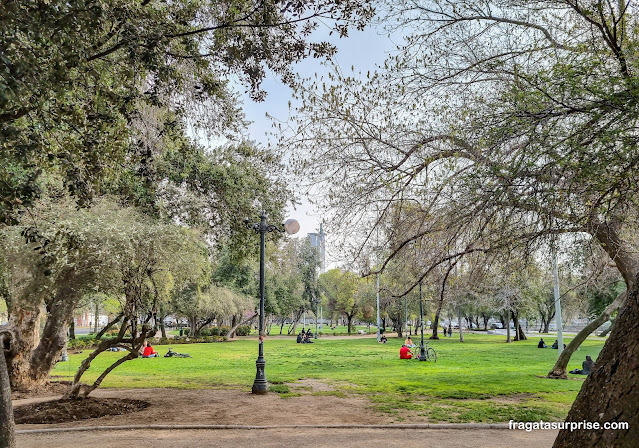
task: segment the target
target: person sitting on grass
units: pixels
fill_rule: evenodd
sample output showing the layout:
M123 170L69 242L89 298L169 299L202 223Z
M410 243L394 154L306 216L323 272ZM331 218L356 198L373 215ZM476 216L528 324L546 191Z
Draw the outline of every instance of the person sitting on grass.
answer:
M536 348L547 348L547 346L544 341L543 338L541 338L538 344L538 347Z
M408 337L405 340L404 345L405 345L410 348L414 348L416 346L413 342L410 336L406 336Z
M304 338L303 332L301 330L297 337L297 343L302 343Z
M142 346L140 347L138 351L138 355L141 357L143 355L144 351L147 346L147 342L148 341L144 340Z
M582 369L575 369L569 372L569 373L574 374L589 375L592 371L594 368L594 362L593 362L591 357L590 356L586 356L586 360L582 363Z
M381 343L385 343L383 344L387 343L387 339L385 335L383 334L382 334L379 341L377 342Z
M158 353L154 350L150 343L146 343L148 342L146 340L144 343L144 349L142 355L143 358L147 358L158 357Z
M303 344L304 343L313 343L315 342L311 339L311 335L310 331L304 334Z
M400 359L410 359L413 357L413 353L412 352L406 345L402 345L402 346L400 349Z

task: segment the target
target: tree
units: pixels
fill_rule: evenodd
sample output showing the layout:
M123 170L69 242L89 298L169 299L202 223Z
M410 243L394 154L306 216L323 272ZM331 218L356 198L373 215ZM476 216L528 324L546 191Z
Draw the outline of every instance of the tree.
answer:
M138 316L154 309L153 304L165 297L165 292L171 285L202 267L201 259L205 259L206 252L197 237L184 228L156 221L141 214L135 209L121 207L108 200L103 200L90 209L77 210L70 201L41 208L33 215L35 220L27 225L6 228L3 234L2 248L7 264L7 282L11 299L11 314L8 325L0 330L4 336L7 362L12 387L16 389L34 388L47 381L49 372L57 361L66 342L66 327L79 303L88 292L103 291L124 297L122 307L124 321L120 329L126 332L127 324L131 324L130 342L136 338ZM95 355L120 342L106 339ZM46 308L46 319L41 333L39 327L41 307ZM33 242L23 243L24 234Z
M365 206L373 201L383 204L382 216L399 202L422 203L424 215L444 211L440 226L405 236L406 244L425 235L444 231L456 234L454 250L430 263L437 266L471 253L518 247L529 254L563 233L596 239L616 266L628 289L628 297L597 363L596 371L586 380L568 416L568 421L595 420L627 421L639 428L636 410L639 392L631 392L635 377L637 356L621 355L639 353L637 293L639 262L628 235L633 235L638 216L634 207L639 191L634 175L639 165L639 152L635 132L636 114L636 10L630 3L557 1L495 2L437 0L390 2L387 17L404 33L407 43L396 58L388 62L389 69L362 81L338 73L322 92L321 80L301 95L307 100L295 116L302 122L288 142L295 149L312 139L315 143L298 164L301 169L320 159L331 167L307 172L313 183L332 181L331 194L320 199L338 208L334 222L368 222ZM622 432L561 432L554 446L625 445L636 437L638 429ZM360 247L369 241L355 240Z
M97 214L104 224L111 218L112 230L103 242L102 251L112 259L112 277L108 284L101 285L104 290L118 294L123 298L120 310L123 316L122 324L116 337L102 340L81 364L65 397L70 398L86 397L99 386L105 377L115 368L128 360L136 358L145 338L156 333L159 327L158 310L160 303L169 301L173 290L198 280L207 274L208 264L208 251L196 233L186 228L167 223L154 221L134 210L116 209L111 217L104 213ZM112 347L124 347L129 353L113 363L90 385L81 384L81 379L95 358Z
M181 290L176 292L173 297L173 306L176 312L185 316L189 322L191 337L198 337L201 330L216 320L220 322L224 319L231 318L235 321L249 311L254 311L255 305L254 300L230 289L212 284L202 288L195 284L190 284ZM227 336L231 337L231 330Z
M228 86L229 77L239 79L254 99L261 100L265 94L260 85L268 69L287 83L292 79L291 64L309 56L327 57L336 50L328 43L307 41L319 21L329 24L336 32L346 36L348 26L363 27L373 13L367 2L350 1L300 2L235 0L222 3L210 0L173 2L170 6L147 0L133 2L114 0L88 4L82 0L59 2L29 0L4 2L0 8L1 30L0 51L5 58L0 77L0 134L3 139L0 200L0 222L14 219L13 211L32 203L42 192L39 181L44 173L59 173L69 191L84 204L101 188L101 182L118 171L120 164L134 161L143 164L148 158L148 149L138 143L139 134L130 123L136 121L143 107L166 107L183 116L188 107L192 124L210 133L221 133L229 126L237 126L242 120Z
M328 299L331 308L345 316L347 320L347 329L349 336L352 331L352 321L354 317L360 310L360 303L356 300L357 284L357 278L352 272L344 271L337 269L332 269L321 275L319 281L321 289Z

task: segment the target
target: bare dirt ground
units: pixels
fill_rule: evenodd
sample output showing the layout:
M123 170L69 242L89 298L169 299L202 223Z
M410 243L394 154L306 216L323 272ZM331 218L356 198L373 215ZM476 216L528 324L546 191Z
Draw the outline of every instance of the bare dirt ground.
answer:
M355 395L338 396L330 395L312 395L317 392L324 393L334 390L331 385L320 381L308 380L288 385L292 391L303 395L284 399L274 392L261 396L253 395L247 390L104 389L95 391L92 395L97 398L123 398L147 401L150 406L137 412L53 425L37 424L19 424L17 430L45 428L134 425L324 425L369 425L392 424L396 417L375 411L366 397ZM384 429L306 428L292 429L280 428L276 429L164 430L130 430L67 432L40 434L18 434L18 446L26 448L73 447L189 447L254 447L258 441L261 446L276 447L295 445L307 445L315 447L361 447L381 444L385 447L403 447L407 446L430 447L450 446L454 447L527 448L551 447L557 431L540 431L532 432L492 429ZM33 403L59 398L59 396L14 399L14 405Z
M527 433L522 431L490 430L404 430L356 429L269 429L267 430L190 430L168 431L120 431L30 435L18 437L18 448L49 448L53 447L92 448L132 447L141 448L184 448L217 447L251 448L260 447L276 448L298 446L306 446L315 448L402 447L438 448L442 446L460 448L538 448L551 447L557 431L549 431L541 433Z

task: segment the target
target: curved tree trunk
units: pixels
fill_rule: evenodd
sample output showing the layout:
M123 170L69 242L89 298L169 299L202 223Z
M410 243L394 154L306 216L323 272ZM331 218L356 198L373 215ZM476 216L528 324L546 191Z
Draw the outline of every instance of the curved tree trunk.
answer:
M571 357L587 337L589 335L609 319L611 314L624 304L626 297L626 291L619 294L615 300L594 320L578 333L562 352L554 366L548 374L548 378L563 379L567 379L567 366Z
M238 327L244 325L251 324L252 322L258 314L257 313L242 321L241 319L237 319L237 323L232 327L228 331L226 336L229 338L235 337L235 333Z
M579 431L561 430L553 446L554 448L593 447L635 447L639 438L639 386L639 315L639 275L628 289L627 298L616 320L615 325L596 362L595 370L587 378L569 412L566 422L626 422L630 425L628 430L583 430Z
M99 339L111 328L118 322L121 320L124 314L125 313L121 312L104 327L96 334L95 339Z

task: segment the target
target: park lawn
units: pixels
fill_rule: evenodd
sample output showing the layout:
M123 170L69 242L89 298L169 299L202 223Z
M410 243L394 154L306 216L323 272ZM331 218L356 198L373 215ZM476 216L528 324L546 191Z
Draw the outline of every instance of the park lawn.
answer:
M422 416L431 421L464 422L501 422L510 420L531 421L542 419L548 421L564 419L583 381L583 376L570 375L571 380L552 380L540 377L549 371L557 357L557 350L536 348L537 339L509 344L504 343L504 336L467 334L462 345L456 337L428 342L438 353L437 363L398 359L398 352L403 340L390 337L388 344L378 344L374 338L344 339L320 339L314 344L299 344L287 339L267 339L265 343L266 376L274 391L280 393L283 398L296 396L295 382L304 379L318 379L331 383L335 390L329 394L364 394L370 398L375 410L392 414L401 422L407 414ZM233 388L250 389L254 378L258 344L255 339L244 339L232 342L179 345L173 347L176 352L192 354L193 359L159 358L131 360L118 367L103 382L102 387L135 388ZM569 368L579 367L587 354L596 359L604 340L588 339L574 356ZM95 359L84 381L94 380L105 367L124 354L120 352L108 352ZM52 374L63 379L71 378L87 352L72 355L69 362L58 363ZM155 346L160 355L166 354L168 346Z

